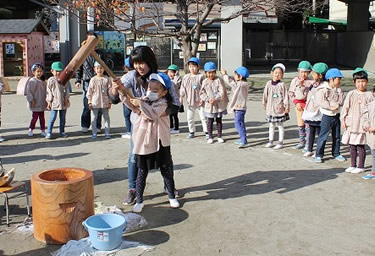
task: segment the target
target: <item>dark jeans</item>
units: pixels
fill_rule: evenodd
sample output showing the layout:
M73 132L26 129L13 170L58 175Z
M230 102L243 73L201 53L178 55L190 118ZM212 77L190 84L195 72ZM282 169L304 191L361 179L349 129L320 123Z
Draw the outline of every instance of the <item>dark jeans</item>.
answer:
M124 104L123 105L123 114L125 121L125 132L130 133L131 133L131 127L132 125L130 120L130 116L132 111Z
M240 137L241 143L246 144L247 144L246 131L245 120L244 122L246 111L244 110L236 110L234 111L235 119L235 126L238 132Z
M83 111L81 117L81 127L89 128L91 123L91 110L89 109L88 100L86 96L87 92L87 89L89 84L89 80L85 81L84 81L82 87L83 85ZM98 115L97 122L97 129L101 129L101 123L102 115L102 111L100 110Z
M170 126L171 130L173 128L175 130L179 130L179 124L178 113L174 113L174 114L169 115L170 119Z
M329 133L332 132L332 156L336 157L340 155L340 125L341 127L340 118L340 114L335 115L337 116L333 116L323 115L322 120L320 126L320 131L317 143L316 156L317 157L322 157L324 156L324 152L325 146Z
M312 125L310 124L309 134L308 137L309 135L308 144L308 152L312 152L314 143L315 141L315 135L319 135L320 131L320 126Z
M128 161L128 175L129 189L135 190L136 188L136 181L138 170L136 162L136 158L134 153L133 151L134 145L132 136L131 135L130 141L130 149ZM131 134L133 133L133 126L131 129Z

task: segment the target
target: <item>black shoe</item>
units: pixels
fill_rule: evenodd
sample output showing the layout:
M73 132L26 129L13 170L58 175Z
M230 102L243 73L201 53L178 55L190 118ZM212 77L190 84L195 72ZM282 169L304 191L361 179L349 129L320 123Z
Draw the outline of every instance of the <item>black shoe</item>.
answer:
M126 198L123 203L125 205L133 205L136 201L136 191L134 190L129 190Z

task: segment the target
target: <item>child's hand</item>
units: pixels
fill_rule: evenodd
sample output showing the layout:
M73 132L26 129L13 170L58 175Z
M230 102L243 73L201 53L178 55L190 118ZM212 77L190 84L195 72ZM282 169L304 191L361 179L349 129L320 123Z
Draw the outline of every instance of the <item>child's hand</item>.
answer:
M93 108L91 103L87 104L89 105L89 110L92 110Z
M330 110L334 111L338 109L339 108L338 104L337 106L330 107Z
M222 75L226 75L227 73L227 71L226 70L222 70L220 71Z
M33 99L31 102L31 106L32 108L35 107L35 101Z
M80 89L81 85L81 84L77 82L76 84L75 82L75 87L79 89Z
M204 104L205 103L201 100L199 103L199 106L203 106Z
M136 107L140 107L141 105L141 100L139 99L130 99L131 104L135 106Z
M346 126L345 122L342 122L342 128L346 130L347 126Z
M368 130L370 132L374 133L375 131L375 127L371 127L373 128L369 127Z
M52 106L51 102L47 102L47 110L51 110Z
M215 102L215 100L213 99L209 99L209 102L212 106Z
M288 114L289 113L289 109L286 109L285 112L285 114Z
M70 103L69 99L66 99L64 104L65 106L69 106Z

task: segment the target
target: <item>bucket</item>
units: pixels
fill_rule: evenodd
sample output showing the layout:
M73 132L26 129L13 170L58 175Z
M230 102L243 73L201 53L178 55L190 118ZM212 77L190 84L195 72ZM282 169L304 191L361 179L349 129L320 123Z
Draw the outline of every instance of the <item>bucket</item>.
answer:
M84 221L83 224L88 231L90 240L93 247L97 249L102 251L106 251L113 250L121 244L123 231L125 227L126 221L124 217L120 215L116 214L112 214L99 214L91 216Z

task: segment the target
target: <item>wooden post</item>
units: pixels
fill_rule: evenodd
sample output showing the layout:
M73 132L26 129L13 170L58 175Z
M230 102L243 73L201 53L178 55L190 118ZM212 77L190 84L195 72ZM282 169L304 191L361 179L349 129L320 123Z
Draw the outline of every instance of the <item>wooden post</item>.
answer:
M93 177L92 172L84 169L76 168L60 168L57 169L41 171L33 174L31 181L32 207L32 211L34 227L34 237L38 240L50 244L62 244L66 243L70 240L78 240L88 235L82 224L85 219L94 214L94 200Z

